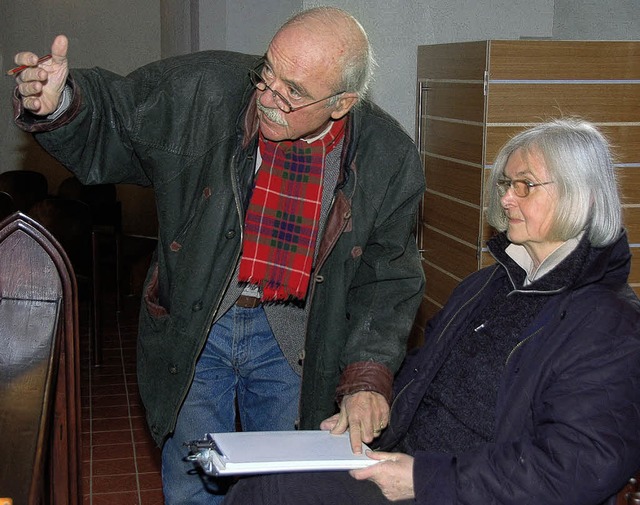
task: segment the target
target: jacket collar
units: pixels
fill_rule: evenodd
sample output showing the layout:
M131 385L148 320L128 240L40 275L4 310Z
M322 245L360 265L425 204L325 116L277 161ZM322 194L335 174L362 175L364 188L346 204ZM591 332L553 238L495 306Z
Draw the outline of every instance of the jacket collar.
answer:
M501 233L491 239L487 244L492 255L503 266L510 278L514 288L519 291L548 292L549 294L571 288L576 289L592 283L603 282L613 285L626 284L630 270L631 254L629 248L626 231L622 230L613 243L603 247L592 247L588 237L588 232L584 234L577 247L561 262L552 270L524 288L524 281L526 273L505 251L510 244L505 232Z

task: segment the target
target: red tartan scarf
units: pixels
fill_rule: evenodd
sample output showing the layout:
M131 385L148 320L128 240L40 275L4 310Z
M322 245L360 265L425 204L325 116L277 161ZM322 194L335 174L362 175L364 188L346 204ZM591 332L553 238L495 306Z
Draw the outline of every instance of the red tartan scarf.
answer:
M260 135L259 143L262 160L245 218L242 256L239 271L239 279L261 287L264 301L288 300L294 298L302 300L306 297L314 256L321 211L324 165L326 157L343 138L345 120L335 121L327 134L312 143L303 140L274 142L265 139Z

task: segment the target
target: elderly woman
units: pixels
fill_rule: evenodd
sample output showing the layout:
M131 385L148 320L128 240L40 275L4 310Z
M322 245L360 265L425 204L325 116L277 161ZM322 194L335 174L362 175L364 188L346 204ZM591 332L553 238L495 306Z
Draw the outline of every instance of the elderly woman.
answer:
M505 145L495 161L489 182L488 220L500 233L487 244L497 263L473 274L460 283L445 306L427 325L424 346L408 357L395 380L395 396L389 424L376 445L387 452L370 452L378 464L348 473L285 474L241 480L224 504L328 504L332 505L406 503L425 504L579 505L614 504L615 494L640 466L640 303L627 283L631 257L626 235L621 226L621 208L611 156L605 139L591 124L576 120L558 120L521 132ZM322 423L326 430L336 425L335 417Z

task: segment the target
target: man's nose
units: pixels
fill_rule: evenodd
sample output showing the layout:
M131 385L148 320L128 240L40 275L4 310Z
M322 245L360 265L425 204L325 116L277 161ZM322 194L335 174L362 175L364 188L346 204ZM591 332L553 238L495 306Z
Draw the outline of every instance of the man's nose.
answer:
M261 105L268 108L272 108L276 107L275 98L273 91L269 87L264 90L259 92L258 99Z

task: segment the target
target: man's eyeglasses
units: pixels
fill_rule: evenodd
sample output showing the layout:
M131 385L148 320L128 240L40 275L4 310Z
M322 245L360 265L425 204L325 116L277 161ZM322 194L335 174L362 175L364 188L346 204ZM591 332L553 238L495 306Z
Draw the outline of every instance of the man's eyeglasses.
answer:
M516 196L523 198L528 196L530 192L530 189L536 187L554 183L556 181L551 181L535 183L524 179L517 179L513 180L509 179L499 179L496 184L498 192L501 197L505 196L509 188L512 188Z
M290 113L335 97L346 92L342 91L338 92L324 98L300 105L295 106L280 93L269 86L264 80L261 74L251 68L250 73L250 78L253 86L260 91L264 91L268 89L272 94L275 103L279 109L286 113Z

